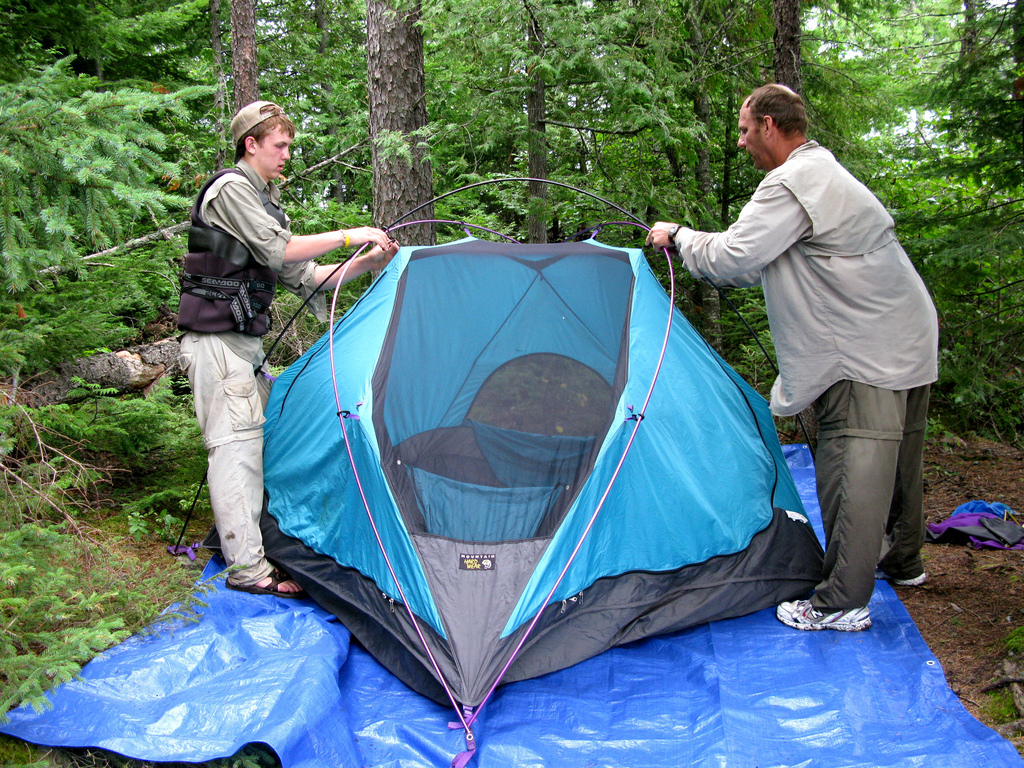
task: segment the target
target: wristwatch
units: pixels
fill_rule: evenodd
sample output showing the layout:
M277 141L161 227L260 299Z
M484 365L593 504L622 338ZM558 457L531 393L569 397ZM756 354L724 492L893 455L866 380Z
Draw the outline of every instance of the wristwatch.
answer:
M683 228L678 224L674 224L669 227L669 250L676 254L679 250L676 246L676 232Z

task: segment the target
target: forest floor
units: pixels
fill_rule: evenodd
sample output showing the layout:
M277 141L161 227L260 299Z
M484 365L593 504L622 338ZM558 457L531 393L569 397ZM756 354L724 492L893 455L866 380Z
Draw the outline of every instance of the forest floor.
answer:
M1012 655L1005 642L1011 630L1024 626L1024 551L976 550L967 545L927 543L923 551L928 581L920 587L896 587L897 592L929 647L942 664L949 685L972 715L1014 742L1020 752L1024 749L1024 739L1019 736L1023 725L1012 722L1024 716L1024 711L1016 712L1007 695L994 697L983 689L1007 673L1003 665L1019 663L1024 673L1024 654ZM946 520L960 504L973 500L1004 503L1017 513L1024 513L1024 451L987 440L950 438L929 442L925 458L925 512L929 524Z

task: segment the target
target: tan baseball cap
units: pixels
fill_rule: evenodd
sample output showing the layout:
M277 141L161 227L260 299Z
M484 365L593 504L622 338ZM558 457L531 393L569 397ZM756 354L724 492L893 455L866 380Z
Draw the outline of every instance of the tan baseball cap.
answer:
M256 101L240 109L231 121L230 128L236 145L244 135L261 122L277 115L285 115L284 110L272 102L266 101Z

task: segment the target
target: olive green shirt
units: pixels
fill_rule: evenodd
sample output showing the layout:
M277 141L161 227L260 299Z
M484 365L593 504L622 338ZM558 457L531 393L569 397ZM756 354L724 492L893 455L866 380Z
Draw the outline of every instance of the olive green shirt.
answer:
M284 264L285 249L292 236L286 215L286 226L282 226L266 211L257 191L264 191L275 204L280 205L280 192L274 183L264 181L243 158L236 165L245 178L233 173L218 177L207 191L199 212L205 222L226 231L246 245L255 260L278 274L278 285L304 299L314 295L316 287L313 261ZM262 338L232 331L217 334L234 353L256 365L261 364L264 356ZM327 317L324 298L322 293L314 296L307 306L319 320L326 321Z

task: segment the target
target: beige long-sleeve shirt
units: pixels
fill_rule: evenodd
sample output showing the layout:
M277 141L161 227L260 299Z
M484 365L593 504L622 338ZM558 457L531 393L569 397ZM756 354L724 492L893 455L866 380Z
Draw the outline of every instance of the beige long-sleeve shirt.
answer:
M243 158L235 166L245 175L244 179L236 174L226 174L216 179L207 192L200 208L200 217L209 224L223 229L245 244L256 261L277 273L280 286L304 299L314 294L316 286L313 261L284 264L285 249L291 237L290 227L282 225L267 213L256 190L265 192L275 204L280 205L280 192L274 183L265 181ZM233 352L257 365L263 361L262 338L230 331L217 334ZM319 320L326 321L327 317L323 294L317 294L307 306Z
M894 235L892 218L870 191L839 164L829 151L810 141L795 149L783 164L766 175L734 224L724 233L709 233L680 228L674 240L682 261L692 274L723 284L741 286L762 285L780 372L771 392L771 411L780 416L797 414L836 381L851 380L891 390L903 390L933 382L937 377L938 322L926 287Z

